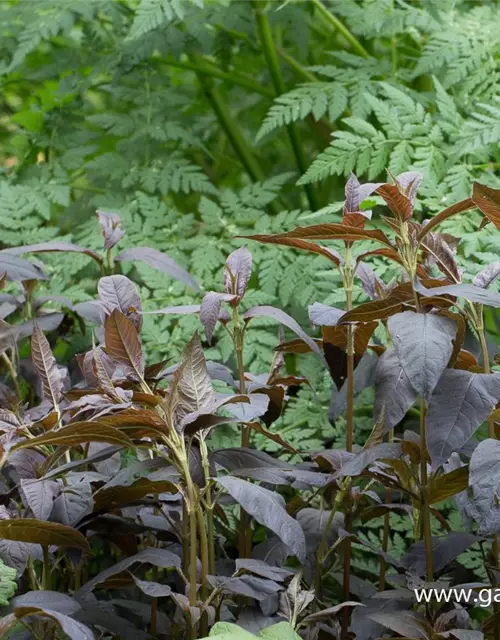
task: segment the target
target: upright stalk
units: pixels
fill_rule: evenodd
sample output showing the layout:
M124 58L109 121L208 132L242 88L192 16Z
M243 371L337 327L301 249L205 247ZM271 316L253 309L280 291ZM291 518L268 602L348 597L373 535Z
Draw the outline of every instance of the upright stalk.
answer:
M212 493L210 483L210 469L206 444L205 440L202 436L200 439L200 450L206 485L205 494L206 511L207 533L208 555L208 571L212 576L215 572L215 550L214 527Z
M420 404L420 422L421 460L421 485L420 489L421 499L421 508L422 534L425 546L426 564L427 580L432 583L434 576L431 522L430 517L429 494L427 467L427 448L426 425L426 409L425 400L421 397Z
M480 344L483 368L484 374L491 374L490 362L484 326L484 317L482 305L478 305L474 320L475 321L478 337ZM500 548L498 535L495 534L492 541L491 556L492 554L492 563L495 568L500 567ZM488 419L488 437L492 439L496 439L495 422L490 416ZM495 625L494 636L495 640L500 640L500 629L499 625ZM495 602L494 607L495 614L499 614L500 610L499 604ZM476 311L474 304L470 306ZM498 583L495 580L495 585Z
M260 0L254 0L254 5L257 25L260 41L276 94L278 97L286 92L286 88L279 62L277 51L274 42L267 14L267 3ZM289 139L295 158L298 169L301 175L307 170L307 162L300 138L294 123L287 124L287 131ZM310 185L305 185L305 190L311 211L316 211L319 207L315 189Z
M347 381L346 438L346 451L352 453L354 437L354 356L355 352L354 339L354 325L350 323L347 326ZM346 310L350 311L352 307L352 292L354 276L352 265L351 245L346 242L345 264L343 274L344 285L346 296ZM343 572L343 592L345 601L350 600L350 580L352 549L350 538L345 541ZM345 496L344 527L349 534L352 530L352 508L350 486ZM349 608L345 607L342 613L341 622L343 640L348 639L350 614Z
M203 514L201 507L198 504L197 513L200 541L200 556L202 569L201 572L201 599L204 603L207 601L209 593L208 574L209 568L208 543L207 536ZM208 615L207 611L204 611L201 616L200 623L200 633L202 637L208 636Z
M51 569L50 564L49 549L48 545L42 545L43 555L43 562L42 581L43 589L49 591L51 590Z
M264 174L259 164L253 155L237 124L233 119L219 91L208 78L197 70L197 76L201 86L217 117L221 126L230 142L235 152L251 179L255 182L264 180Z
M384 515L382 549L385 553L388 551L390 525L390 513L388 510ZM380 562L379 585L379 590L382 591L385 589L385 581L387 565L383 557L381 557ZM390 504L391 500L391 490L387 488L385 489L384 504ZM392 428L388 435L388 442L393 442L394 436L394 432Z
M8 356L6 352L2 352L2 359L4 362L11 377L15 392L17 401L20 403L22 402L22 395L21 390L19 385L17 373L13 364L11 360Z
M368 52L357 39L342 22L331 13L327 9L320 0L311 0L315 8L329 26L335 30L345 38L349 43L354 51L360 56L364 58L368 58L370 57Z
M236 355L239 380L239 390L240 394L245 394L246 390L245 375L243 358L244 342L244 326L241 326L237 307L233 307L233 337ZM250 523L248 515L242 507L240 509L239 542L238 540L239 554L242 558L249 557L251 550ZM244 424L242 428L241 437L241 447L250 447L250 428Z

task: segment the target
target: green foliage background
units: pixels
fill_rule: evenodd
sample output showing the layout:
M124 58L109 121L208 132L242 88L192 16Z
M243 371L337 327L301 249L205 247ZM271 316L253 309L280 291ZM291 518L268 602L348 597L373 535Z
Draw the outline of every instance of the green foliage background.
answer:
M282 231L305 223L339 220L345 178L354 170L362 181L384 179L386 167L394 174L415 167L425 174L418 211L423 218L469 195L473 179L500 188L500 102L497 94L500 72L500 6L497 1L435 0L363 0L280 2L193 0L60 0L0 3L0 242L2 247L40 242L59 237L98 249L102 244L95 218L96 207L121 213L127 234L120 246L150 246L163 250L189 269L205 290L220 290L223 264L227 254L242 243L236 235ZM338 277L323 259L272 246L251 244L255 267L247 303L281 306L307 327L307 304L318 301L342 307L344 295ZM302 450L342 444L343 418L330 425L327 416L331 384L316 360L307 356L300 359L300 371L315 387L301 391L275 428ZM52 277L47 288L76 302L94 298L97 273L85 255L43 256ZM467 214L442 226L461 239L459 260L473 274L499 255L492 230L478 233L479 214ZM146 316L144 339L152 358L176 357L199 321L193 317ZM142 265L129 274L140 284L146 310L199 301L182 286ZM250 333L245 364L256 373L268 366L277 328L262 319ZM356 431L361 436L370 430L369 395L357 404ZM232 347L221 330L206 357L227 361ZM80 350L87 338L76 336L61 349L67 357ZM377 269L385 281L394 277L393 267L379 261ZM402 534L395 521L393 544L400 545ZM374 224L383 226L374 198ZM378 535L375 522L365 535ZM270 29L262 30L262 14ZM497 331L490 317L489 331Z

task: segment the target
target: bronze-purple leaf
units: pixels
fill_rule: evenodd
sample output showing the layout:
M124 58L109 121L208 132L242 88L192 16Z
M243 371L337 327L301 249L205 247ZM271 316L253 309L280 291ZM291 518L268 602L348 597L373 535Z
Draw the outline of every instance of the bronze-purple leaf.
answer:
M163 314L166 315L177 315L175 314L183 315L187 315L193 313L199 313L201 305L196 304L194 305L182 305L170 307L165 307L157 310L149 311L144 311L143 315Z
M107 251L115 246L125 234L121 227L121 218L119 214L115 213L108 213L98 209L96 212L98 219L104 238L104 247Z
M14 254L6 252L8 250L0 251L0 272L6 275L7 280L12 281L37 280L47 280L48 278L41 268L34 264L28 261L18 257Z
M375 372L375 399L374 416L377 421L383 416L386 432L396 426L404 417L417 398L418 394L406 375L394 347L386 351L378 360Z
M457 264L455 260L453 252L441 234L430 232L421 240L421 247L432 257L440 271L451 280L458 283L461 279Z
M415 290L425 296L438 296L444 294L458 297L462 297L470 301L500 309L500 294L492 291L486 290L477 286L465 284L446 284L442 286L427 288L417 279L414 284Z
M500 275L500 262L495 262L490 264L481 271L473 278L472 283L475 286L482 288L488 288Z
M315 352L322 357L323 357L320 349L314 340L311 339L294 319L283 311L271 306L265 305L263 306L257 306L247 310L243 316L244 320L248 321L253 318L258 317L265 317L274 319L290 329L298 336Z
M244 238L255 240L262 243L281 245L303 250L320 255L322 255L335 264L338 268L344 261L341 255L333 249L305 240L298 238L290 238L283 234L277 234L275 235L261 235L243 236Z
M141 343L137 330L133 323L124 315L119 311L116 308L107 319L105 325L105 351L108 356L118 363L134 370L140 380L144 374L144 362Z
M226 293L235 295L241 297L245 294L252 271L252 253L245 247L241 247L229 255L224 266L224 285Z
M117 309L124 315L129 318L139 333L142 327L142 308L140 296L134 283L128 278L122 275L113 275L100 278L98 285L98 291L100 300L109 315L113 310Z
M430 403L427 416L428 434L428 448L434 469L448 460L452 453L458 451L462 448L488 416L500 400L500 373L486 374L473 373L468 371L449 369L444 373L436 387Z
M500 229L500 189L496 189L474 182L472 199L474 203L484 214L489 221L493 222L497 229Z
M168 275L173 278L189 286L199 292L200 287L190 274L174 260L170 256L155 249L147 247L136 247L124 251L115 257L115 262L128 261L140 261L157 270Z
M74 244L55 240L36 244L16 247L3 250L2 253L19 256L28 253L61 252L72 252L86 254L100 264L102 263L102 258L93 250Z
M31 342L31 350L33 363L41 382L43 398L51 402L54 407L57 407L62 396L63 388L63 379L51 350L49 342L35 321L33 324L33 330Z
M450 206L445 209L426 222L425 226L422 227L417 236L417 241L420 241L433 228L450 217L469 210L475 207L473 200L468 198Z
M200 306L200 320L204 327L208 344L211 344L213 334L215 327L220 315L221 305L222 301L231 301L235 299L237 295L229 294L224 294L212 291L205 295Z
M409 311L391 316L388 321L388 327L396 354L403 370L414 389L428 403L439 380L446 368L453 352L453 341L457 333L457 322L453 319L442 315L417 313Z
M272 531L289 547L293 554L303 561L306 554L305 536L300 524L286 512L284 500L280 495L260 486L232 476L218 477L217 482L242 506L244 510L258 522Z
M208 413L216 410L216 398L208 372L199 335L196 333L186 347L182 355L181 365L174 374L173 379L176 397L175 406L175 417L177 424L188 415L195 412Z

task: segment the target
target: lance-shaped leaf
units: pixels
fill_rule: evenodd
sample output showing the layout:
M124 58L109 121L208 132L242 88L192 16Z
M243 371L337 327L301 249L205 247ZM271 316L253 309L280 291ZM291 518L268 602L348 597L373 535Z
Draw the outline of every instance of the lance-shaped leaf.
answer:
M165 569L180 567L181 563L180 558L169 550L156 548L147 548L134 555L129 557L103 570L96 576L87 582L76 592L78 596L83 597L92 592L94 588L106 581L108 578L121 573L137 563L142 564L151 564L154 566Z
M121 397L115 388L106 364L107 364L106 359L107 357L100 347L93 348L91 353L92 359L93 370L99 386L106 394L116 402L121 403L123 402L123 395Z
M143 312L143 315L163 314L166 315L187 315L193 313L198 313L200 310L200 305L182 305L162 308L157 310Z
M142 378L144 374L144 363L141 344L137 330L133 323L124 315L119 311L116 308L106 320L105 327L105 351L108 356L118 363L134 370L138 377Z
M94 512L99 512L105 510L112 510L119 506L129 504L141 499L150 494L170 493L174 494L178 492L177 486L173 483L166 480L152 481L145 478L140 478L128 486L118 485L100 489L94 495Z
M405 373L395 349L391 347L378 360L375 371L375 400L374 415L377 421L383 416L386 431L392 429L401 421L415 401L418 395Z
M451 532L445 536L432 536L432 550L435 570L438 572L442 570L456 558L473 544L480 541L478 537L469 533L463 532ZM413 544L405 555L400 560L404 567L408 570L411 575L423 576L426 571L426 560L425 543L423 540Z
M236 298L236 295L230 294L225 294L212 291L206 294L203 298L200 308L200 320L204 327L208 344L211 344L213 334L216 324L220 317L220 313L222 301L226 301L230 302Z
M369 465L378 460L387 459L393 459L402 457L403 451L399 443L389 443L385 442L371 447L355 455L346 462L339 471L338 474L341 477L360 475Z
M259 235L243 236L244 238L258 241L258 242L270 244L277 244L303 250L320 255L322 255L335 264L338 268L344 261L340 254L334 250L302 239L296 238L284 237L282 233L276 235Z
M469 469L467 465L463 465L448 472L441 475L433 475L429 484L429 503L433 504L437 503L461 493L467 489L469 482Z
M500 190L496 189L474 182L472 199L474 203L486 217L490 221L500 230Z
M389 629L403 638L410 638L413 640L429 640L432 636L432 629L423 616L417 612L407 611L397 611L393 612L387 611L375 612L366 614L368 618Z
M57 407L62 396L63 388L63 379L51 350L49 342L35 321L33 324L33 332L31 342L31 350L33 363L41 382L43 398L51 402L54 407Z
M201 413L205 412L209 413L217 409L216 398L208 371L199 335L195 333L183 352L180 365L174 374L171 386L171 393L175 395L175 418L178 423L188 415L196 412Z
M426 224L422 227L417 236L417 241L420 242L424 236L439 224L450 217L469 210L475 208L475 205L472 199L468 198L464 200L454 204L442 211L426 222Z
M32 245L28 245L5 249L1 252L17 256L29 253L60 252L72 252L85 254L91 257L100 264L102 263L102 258L93 250L70 243L58 241L48 241L50 242L40 243Z
M224 286L226 294L231 294L241 297L245 294L252 271L252 253L245 247L241 247L229 255L224 266Z
M15 609L14 613L16 620L21 620L26 617L35 618L39 617L44 618L48 618L56 622L66 636L73 640L95 640L94 633L86 625L63 613L49 608L33 606L22 606Z
M444 371L451 357L453 350L453 341L457 332L457 323L449 317L439 315L416 313L408 311L392 316L388 321L388 326L395 350L399 359L401 366L410 382L418 394L428 403L435 387Z
M418 189L421 183L424 175L420 172L412 171L407 171L400 174L395 178L400 188L403 192L410 200L413 206L415 203L416 197Z
M243 316L244 320L248 321L253 318L258 317L265 317L274 319L290 329L306 343L310 348L312 350L322 357L321 351L316 343L308 336L294 319L283 311L271 306L263 305L265 306L257 306L247 310Z
M25 593L12 599L12 608L15 609L23 607L38 607L44 609L49 609L56 610L62 613L70 615L75 613L81 609L80 604L70 596L60 592L45 590L38 590Z
M496 262L490 264L481 271L473 278L472 283L475 286L482 288L488 288L500 275L500 262Z
M500 506L498 500L500 493L500 441L492 439L486 439L479 444L471 456L469 471L469 484L473 495L469 503L471 515L478 522L480 534L487 535L498 532L500 528Z
M250 515L258 522L274 532L302 562L305 558L306 549L304 533L299 523L288 514L285 508L284 499L278 494L241 479L229 476L217 478L217 483L221 485L243 508Z
M0 251L0 272L5 275L6 279L10 281L37 280L47 280L48 278L41 268L36 265L3 250L4 251Z
M432 462L432 467L436 468L447 460L452 453L461 449L491 412L500 398L500 374L480 374L462 370L446 370L436 387L430 403L427 418L428 439L427 443Z
M370 183L360 184L358 179L355 174L351 172L351 174L345 186L345 201L343 210L344 216L347 214L360 212L360 204L373 193L377 188L381 186L381 183Z
M280 244L279 240L288 238L297 239L321 240L322 239L350 241L351 242L359 240L372 240L393 248L391 242L381 230L368 230L343 224L333 223L326 223L304 227L299 227L289 232L279 234L263 236L251 237L253 239L258 239L261 241L269 241L274 237L274 244Z
M72 547L80 549L84 551L89 551L90 547L85 537L79 532L71 527L56 523L50 522L45 522L35 519L20 518L16 519L0 520L0 539L4 539L19 542Z
M168 255L157 250L146 247L136 247L124 251L115 257L115 262L128 261L140 261L155 269L172 277L198 291L200 290L199 286L189 273Z
M382 197L394 215L402 221L407 221L412 216L413 210L413 204L411 200L397 184L384 184L377 188L376 193Z
M423 239L421 243L422 248L432 257L440 271L451 280L458 283L460 280L460 275L457 264L454 257L453 252L440 233L428 233Z
M362 262L360 262L356 268L356 275L360 280L363 291L368 295L371 300L378 300L386 298L388 294L388 290L385 284L375 271L370 267Z
M450 295L464 298L470 301L500 309L500 294L496 292L486 290L477 286L465 284L448 284L441 286L431 288L427 288L417 279L414 284L415 290L425 296L429 296Z
M101 278L98 283L98 291L100 300L109 315L116 309L132 321L138 332L140 332L142 325L142 308L140 296L134 283L128 278L122 275L114 275Z
M98 209L96 213L104 239L104 248L108 250L114 247L125 234L121 227L121 218L119 214L115 213L108 213Z
M71 446L89 442L104 442L117 445L132 446L132 443L126 435L122 433L117 429L98 422L77 422L56 430L52 430L48 432L30 439L23 440L15 444L11 449L12 452L19 449L32 448L42 445L67 445Z
M395 288L387 298L362 304L352 310L345 313L340 320L340 322L366 322L383 319L387 318L403 310L404 303L409 303L413 298L411 287L409 283L405 283Z

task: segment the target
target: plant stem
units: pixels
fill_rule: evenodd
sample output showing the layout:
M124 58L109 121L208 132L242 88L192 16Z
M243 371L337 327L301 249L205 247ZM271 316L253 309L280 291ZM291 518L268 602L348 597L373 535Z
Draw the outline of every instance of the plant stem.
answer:
M369 58L370 56L367 51L357 39L341 21L328 11L328 9L322 4L321 0L312 0L313 5L323 17L329 25L346 39L357 54L364 58Z
M194 497L193 492L189 490L190 495L189 516L190 551L189 572L189 594L190 606L196 607L197 602L197 519L196 508L194 502ZM196 638L197 636L195 625L191 625L191 638Z
M480 345L482 358L483 370L486 375L491 373L490 361L484 326L484 315L482 305L478 305L476 317L477 317L476 327ZM498 535L494 534L492 542L491 554L493 559L493 567L499 568L499 560L500 548ZM495 422L490 416L488 419L488 437L492 439L496 439ZM495 626L494 636L495 640L500 640L500 629L498 625ZM495 614L499 614L500 608L499 603L494 603L494 610Z
M421 397L420 404L420 430L421 452L421 504L422 534L424 539L426 559L426 563L427 581L431 582L434 578L432 542L432 536L429 503L429 494L427 468L427 449L426 426L426 409L425 400Z
M212 496L210 482L210 468L207 449L205 440L202 436L200 439L200 450L206 485L205 494L206 510L207 532L208 556L208 571L212 576L215 572L215 551L214 526Z
M244 344L244 327L240 326L238 310L235 306L233 309L233 329L234 341L239 379L239 390L240 394L246 394L246 388L243 356ZM240 507L240 519L238 543L240 557L244 558L249 556L251 551L248 546L251 546L250 525L250 521L248 515L242 507ZM242 428L241 437L241 447L250 447L250 428L244 424Z
M305 68L292 56L282 49L278 47L277 51L280 57L301 77L308 82L318 82L318 77L310 71Z
M354 326L350 322L347 327L347 381L346 436L346 452L352 452L354 436L354 426L353 422L354 412L354 356L355 352L354 337ZM354 275L352 267L351 245L346 243L345 265L343 275L346 298L346 310L350 311L352 307L352 292ZM351 542L348 538L345 542L343 570L343 589L344 601L348 601L350 597L350 579L352 548ZM352 510L350 487L345 499L344 528L349 534L352 530ZM349 608L345 607L342 613L341 619L342 639L347 640L349 633L349 621L350 617Z
M237 124L232 118L226 105L218 89L199 72L197 74L201 86L206 96L217 116L221 125L235 152L251 179L255 182L264 180L264 175L259 164L253 155L248 145L240 131Z
M209 587L208 580L209 564L208 543L203 513L200 506L198 504L197 512L200 541L200 556L202 568L201 573L201 598L204 603L207 600ZM200 633L202 637L208 636L208 615L206 611L204 611L201 616L200 623Z
M187 576L189 575L189 515L187 507L186 500L183 500L183 534L182 539L183 559L183 563L182 561L184 575Z
M277 53L272 34L266 10L266 4L258 0L254 0L254 4L257 26L263 51L277 97L287 92L282 74ZM307 170L307 163L305 155L297 129L294 123L287 124L288 135L293 152L295 156L297 166L301 175ZM311 211L316 211L319 207L315 189L310 185L305 185L305 189Z
M17 373L10 359L4 351L2 354L2 358L10 374L15 391L16 397L18 402L22 402L22 395L21 390L19 385Z
M204 59L198 58L198 62L192 62L172 60L164 58L155 59L168 66L195 71L195 73L227 81L233 84L239 85L268 98L273 98L274 94L264 86L251 78L239 73L233 72L225 72L214 66Z
M49 549L48 545L42 545L43 555L43 560L42 583L43 589L50 591L51 589L51 569L50 564Z
M390 519L390 512L388 511L384 515L383 535L382 544L382 550L386 553L388 550ZM382 591L385 589L385 579L387 567L385 560L381 557L380 563L379 584L379 590ZM384 504L390 504L391 498L391 490L387 488L385 489ZM394 430L390 429L388 436L388 442L393 442L394 434Z

